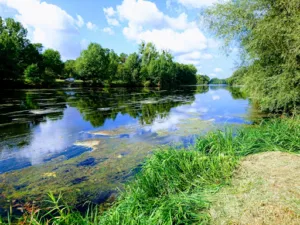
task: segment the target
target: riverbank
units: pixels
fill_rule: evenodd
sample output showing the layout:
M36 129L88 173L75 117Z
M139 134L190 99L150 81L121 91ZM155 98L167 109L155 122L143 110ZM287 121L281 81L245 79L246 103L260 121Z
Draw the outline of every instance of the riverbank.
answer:
M213 199L221 193L231 193L226 191L234 182L237 178L237 172L246 156L266 152L286 152L290 154L300 152L300 117L292 119L276 119L261 123L260 125L246 126L237 130L233 130L229 128L224 131L217 131L209 133L205 136L198 139L193 147L179 151L174 149L159 149L146 161L140 174L133 181L129 183L111 208L106 211L93 206L84 216L62 202L60 198L52 198L51 203L54 207L44 212L39 210L29 210L22 219L30 224L46 224L48 220L56 224L209 224L223 212L219 210L214 210L219 203ZM286 211L288 219L297 212ZM291 167L290 175L294 172ZM245 207L246 211L251 209ZM258 215L262 217L269 215ZM293 190L297 192L298 188ZM295 201L298 206L299 202Z
M212 220L212 224L249 224L249 220L253 224L287 224L292 225L300 224L300 170L300 155L276 151L251 155L245 158L241 163L230 185L225 187L209 200L213 203L210 208L210 213Z

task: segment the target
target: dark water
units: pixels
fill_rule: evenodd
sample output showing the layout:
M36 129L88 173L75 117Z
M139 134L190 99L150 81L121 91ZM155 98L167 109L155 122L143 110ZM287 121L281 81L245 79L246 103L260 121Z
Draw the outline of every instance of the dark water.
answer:
M195 86L185 87L170 91L155 89L92 89L86 88L47 90L26 90L20 91L0 90L0 194L0 200L13 199L31 200L45 194L48 190L68 192L70 201L78 202L78 200L93 199L99 201L137 171L144 159L157 147L166 144L189 146L200 134L227 124L237 124L251 123L251 118L255 117L247 99L238 88L229 88L225 86Z

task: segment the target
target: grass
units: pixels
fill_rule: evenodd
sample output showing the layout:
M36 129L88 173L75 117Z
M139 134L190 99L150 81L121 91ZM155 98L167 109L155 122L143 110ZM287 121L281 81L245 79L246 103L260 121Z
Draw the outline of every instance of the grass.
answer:
M158 150L146 161L140 174L132 181L128 183L124 191L120 193L119 198L109 210L105 211L98 210L99 207L90 208L84 216L64 203L61 197L56 198L50 194L50 202L52 206L43 212L38 210L27 213L19 220L29 224L103 224L107 225L128 224L150 224L208 224L212 221L209 209L211 205L210 196L217 194L219 189L231 183L233 175L244 156L262 152L279 151L295 153L300 153L300 120L299 117L293 119L276 119L257 125L247 126L235 131L229 128L224 131L217 131L209 133L205 136L198 139L195 145L190 149L177 150L173 149L164 149Z
M65 79L56 79L55 82L58 83L66 83ZM77 79L73 82L73 83L77 84L75 83L80 84L84 82L81 80L77 80Z

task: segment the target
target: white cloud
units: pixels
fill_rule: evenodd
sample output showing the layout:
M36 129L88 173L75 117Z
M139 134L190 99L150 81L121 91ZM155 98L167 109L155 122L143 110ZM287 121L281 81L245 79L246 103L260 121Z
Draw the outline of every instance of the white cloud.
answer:
M216 77L218 76L214 73L212 73L208 75L210 76L208 77L214 78L212 77Z
M198 68L200 68L201 61L211 59L214 57L205 50L210 47L216 47L217 42L211 39L206 38L195 21L189 21L187 13L182 13L175 17L167 15L160 11L154 2L146 0L123 0L121 4L116 6L115 9L111 7L103 9L109 24L110 24L109 19L114 19L123 24L124 24L123 33L127 39L139 43L142 41L154 43L159 50L168 50L176 56L175 59L180 62L189 64L193 64Z
M76 19L69 15L67 12L55 5L46 3L39 0L0 0L0 4L2 4L17 11L15 18L31 31L30 35L32 42L36 42L41 43L47 48L52 48L60 51L64 59L68 58L72 58L76 57L79 53L78 45L79 43L78 36L79 32L78 28L82 26L83 20L81 16L77 15Z
M79 15L77 15L77 25L78 27L82 27L84 25L84 21L82 17Z
M107 8L104 8L103 10L106 16L111 17L115 15L116 13L116 11L111 7Z
M166 49L176 53L188 53L192 51L205 49L207 47L206 43L206 39L202 32L197 28L188 29L182 32L177 32L169 28L167 29L163 29L157 30L159 29L148 30L136 33L129 33L130 29L124 28L124 34L129 38L134 38L139 43L142 39L146 42L152 42L160 49ZM132 30L135 31L137 30Z
M198 72L201 68L200 64L201 65L203 61L203 60L207 59L211 59L214 57L210 54L205 53L201 53L201 51L195 51L188 53L177 56L176 59L178 62L186 64L192 64L196 66L198 70Z
M117 5L117 11L119 16L121 20L126 20L133 24L137 26L141 25L145 26L146 25L159 25L158 22L159 22L163 19L164 15L163 13L159 11L155 3L149 1L139 0L124 0L121 5Z
M119 26L120 24L118 20L114 18L107 18L107 21L109 25L114 26Z
M220 68L216 68L215 67L214 72L218 73L223 71L224 70Z
M107 8L103 8L104 13L108 24L112 26L118 26L120 25L119 21L115 18L116 14L116 11L111 7Z
M191 8L199 8L212 5L213 4L219 2L219 0L177 0L178 2L179 3L183 5L184 6Z
M196 28L196 22L188 22L188 17L186 13L182 13L177 17L171 17L166 15L157 8L156 4L150 1L144 0L124 0L121 5L117 5L117 13L121 21L127 21L133 27L140 27L138 26L148 27L156 29L160 29L168 27L177 30L184 30L188 28ZM105 13L107 16L107 8Z
M214 101L219 100L222 98L218 95L214 95L213 97L212 95L212 98Z
M174 29L180 30L184 30L188 28L195 28L197 27L195 22L188 22L188 18L187 14L183 13L182 13L176 18L174 18L167 16L164 17L165 23L169 26Z
M109 27L105 27L105 29L104 27L102 31L109 34L109 35L113 35L114 33L114 31Z
M89 21L86 25L89 30L93 30L93 31L97 30L97 26L94 24L90 22Z
M206 53L202 53L199 51L196 51L189 53L179 56L182 57L195 60L204 59L211 59L214 57L210 54Z

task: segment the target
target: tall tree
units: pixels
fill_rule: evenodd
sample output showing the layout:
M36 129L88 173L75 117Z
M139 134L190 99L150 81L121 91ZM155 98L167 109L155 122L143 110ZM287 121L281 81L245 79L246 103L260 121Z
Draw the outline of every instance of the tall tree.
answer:
M262 110L281 112L295 112L299 110L300 98L300 32L300 4L299 0L233 0L227 1L223 4L217 4L206 11L206 16L210 29L219 37L224 39L227 46L233 43L238 45L241 49L244 57L245 65L249 66L245 76L245 80L246 88L253 100L259 101Z
M176 83L180 85L192 85L197 83L196 72L197 74L197 68L193 65L188 65L176 63Z
M149 81L154 84L153 82L154 80L152 76L149 71L149 67L152 61L156 60L159 56L159 53L156 48L154 44L150 42L146 44L147 43L143 42L139 45L139 53L141 56L141 76L144 81L148 80ZM154 64L153 62L152 64Z
M108 73L108 78L109 82L113 82L111 81L119 79L118 78L118 74L117 76L118 71L118 67L120 63L120 59L118 55L112 50L111 50L109 54L109 58Z
M129 84L139 84L141 80L140 73L140 65L141 61L139 56L137 53L133 53L129 55L124 65L124 81Z
M25 48L29 45L29 40L26 38L27 34L27 30L23 27L21 23L17 22L10 18L3 20L0 16L0 80L14 81L22 79L23 71L24 67L26 67L23 62L24 57L23 56Z
M76 61L74 60L67 60L64 64L64 71L63 69L64 78L68 78L70 77L74 78L78 78L78 74L76 70Z
M197 75L196 79L197 77L197 84L201 85L205 85L209 84L210 80L210 78L206 75Z
M243 85L245 82L245 75L246 75L248 71L248 67L243 66L241 67L235 71L231 77L227 79L227 83L232 86L237 85Z
M90 43L87 49L82 51L79 58L78 57L76 66L79 73L79 76L84 80L102 81L106 80L108 76L109 54L109 50L107 49L102 48L102 46L96 43Z
M55 77L61 77L63 70L64 65L61 59L61 56L59 52L52 49L48 49L44 51L43 56L43 63L46 70L54 74Z
M153 84L164 87L168 87L173 84L174 84L175 76L175 65L172 60L172 55L165 51L163 51L156 60L151 60L149 67L149 73L151 76L151 80Z
M121 53L120 56L120 60L121 64L124 64L125 63L127 58L128 58L128 55L124 53Z

